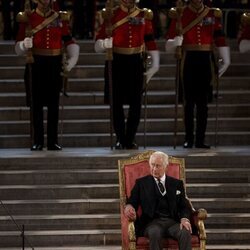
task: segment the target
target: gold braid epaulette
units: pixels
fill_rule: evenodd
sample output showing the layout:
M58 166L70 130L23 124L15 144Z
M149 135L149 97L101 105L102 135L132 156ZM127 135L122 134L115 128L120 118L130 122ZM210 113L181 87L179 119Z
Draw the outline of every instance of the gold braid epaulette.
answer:
M177 17L177 12L175 7L174 7L170 9L168 13L169 18L174 19L178 18ZM212 10L215 17L217 18L221 18L222 16L222 11L218 8L211 8L211 10ZM184 8L187 6L182 7Z
M218 18L222 18L222 13L221 9L217 8L211 8L211 10L212 10L215 17Z
M177 12L176 7L172 7L168 12L168 17L172 19L176 19L178 17L178 13ZM183 11L187 6L186 5L182 7Z
M106 19L110 18L106 15L108 15L108 11L107 13L106 8L103 8L101 11L102 18L106 20ZM117 11L115 10L119 8L119 6L115 6L112 10L112 12Z
M168 12L168 17L172 19L176 19L177 17L177 12L175 7L171 8Z
M64 21L68 21L69 22L71 17L69 12L65 11L59 11L59 18Z
M245 12L247 13L243 13L241 16L241 23L244 27L245 26L248 25L246 26L250 25L250 11L249 13Z
M153 18L153 11L151 9L145 8L141 10L144 12L144 18L147 20L152 20Z
M29 18L26 12L19 12L16 17L16 21L20 23L27 23L29 20Z

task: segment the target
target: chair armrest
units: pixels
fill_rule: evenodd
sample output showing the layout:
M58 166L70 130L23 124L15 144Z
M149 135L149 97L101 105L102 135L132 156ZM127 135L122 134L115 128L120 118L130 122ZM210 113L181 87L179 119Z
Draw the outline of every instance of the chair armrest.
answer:
M122 250L135 250L136 248L136 238L134 222L133 221L129 221L125 215L123 211L124 211L124 208L122 206L121 220L122 238Z
M207 211L204 209L199 209L198 212L198 219L197 226L199 233L201 241L202 240L206 240L207 236L206 238L206 234L204 222L207 217Z
M192 222L195 226L198 231L197 232L198 235L200 240L200 248L201 250L205 250L206 248L206 239L207 239L204 222L207 217L207 211L205 209L201 208L196 211L195 210L192 214Z
M129 221L128 224L128 230L129 246L129 250L135 250L136 248L136 239L135 228L134 223L133 221Z

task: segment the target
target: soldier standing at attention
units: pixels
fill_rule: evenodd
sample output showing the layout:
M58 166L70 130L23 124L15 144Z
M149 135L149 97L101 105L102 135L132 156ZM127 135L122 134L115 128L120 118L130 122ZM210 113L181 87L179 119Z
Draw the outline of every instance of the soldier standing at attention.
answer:
M147 9L139 9L136 5L135 0L120 0L119 5L114 8L111 20L112 26L112 34L110 38L106 33L107 17L96 35L95 52L103 52L107 49L112 49L113 53L112 70L112 87L113 109L113 124L117 139L115 149L137 149L138 145L136 144L135 137L140 120L141 104L144 76L144 51L145 47L152 58L152 62L151 66L145 74L147 83L153 75L159 70L159 52L154 37L154 33L152 24L153 14L151 10ZM129 106L127 121L125 123L124 104L128 104ZM105 69L105 83L109 82L107 74L108 68L106 62ZM105 99L107 103L108 84L105 84Z
M250 51L250 13L243 13L241 17L241 28L238 39L239 45L239 49L241 53L244 53Z
M203 2L203 0L190 0L187 5L183 7L183 11L180 20L177 16L177 13L175 9L170 10L170 17L172 18L169 29L166 36L166 51L174 51L178 46L182 46L183 53L181 63L183 70L180 75L182 80L181 85L183 89L184 114L185 132L185 141L183 145L184 148L192 148L194 141L194 110L196 106L196 128L195 147L208 149L210 146L204 143L207 124L209 95L211 98L212 92L211 82L213 70L220 77L226 70L230 63L230 52L229 48L226 44L225 38L221 22L221 10L207 7ZM212 65L213 57L213 53L214 47L217 47L219 55L222 61L218 66L218 70L215 71ZM176 33L176 27L177 21L178 19L182 27L181 35Z
M34 61L31 65L31 76L27 77L31 79L30 85L31 95L31 104L32 122L34 134L34 143L30 150L42 150L44 146L43 106L47 106L47 150L61 150L61 146L58 145L58 132L59 102L60 92L62 89L62 54L64 46L67 53L67 60L64 71L68 72L74 67L77 62L79 54L79 47L72 38L69 29L69 16L67 12L57 12L52 9L53 0L36 0L37 5L36 9L29 12L19 13L17 17L20 24L19 31L16 42L15 48L17 55L23 55L28 52L32 52ZM33 35L27 37L27 31Z

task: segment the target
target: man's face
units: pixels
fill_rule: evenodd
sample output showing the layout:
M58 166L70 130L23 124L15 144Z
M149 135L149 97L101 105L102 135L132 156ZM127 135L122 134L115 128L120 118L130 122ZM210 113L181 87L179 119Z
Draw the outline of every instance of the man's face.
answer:
M191 4L193 4L195 6L200 6L203 2L203 0L190 0Z
M149 163L150 165L150 171L152 176L156 178L161 178L164 174L166 169L166 165L165 167L162 157L158 155L154 156L152 156Z
M51 4L52 0L38 0L38 4L42 5L43 7L47 7Z
M136 0L121 0L121 4L127 8L131 8L134 7Z

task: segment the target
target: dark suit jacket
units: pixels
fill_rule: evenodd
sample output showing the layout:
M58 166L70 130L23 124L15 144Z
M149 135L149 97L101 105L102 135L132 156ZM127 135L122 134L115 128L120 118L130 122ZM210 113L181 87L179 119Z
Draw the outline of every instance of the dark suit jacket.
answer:
M137 179L127 203L132 205L137 211L139 207L141 207L142 213L140 217L137 217L136 223L135 223L137 235L142 233L148 223L150 223L155 217L156 208L157 204L157 191L157 185L152 175L148 175L141 178ZM166 183L165 181L166 188L170 214L173 219L179 222L181 218L190 218L191 211L186 198L184 186L182 181L166 175Z

